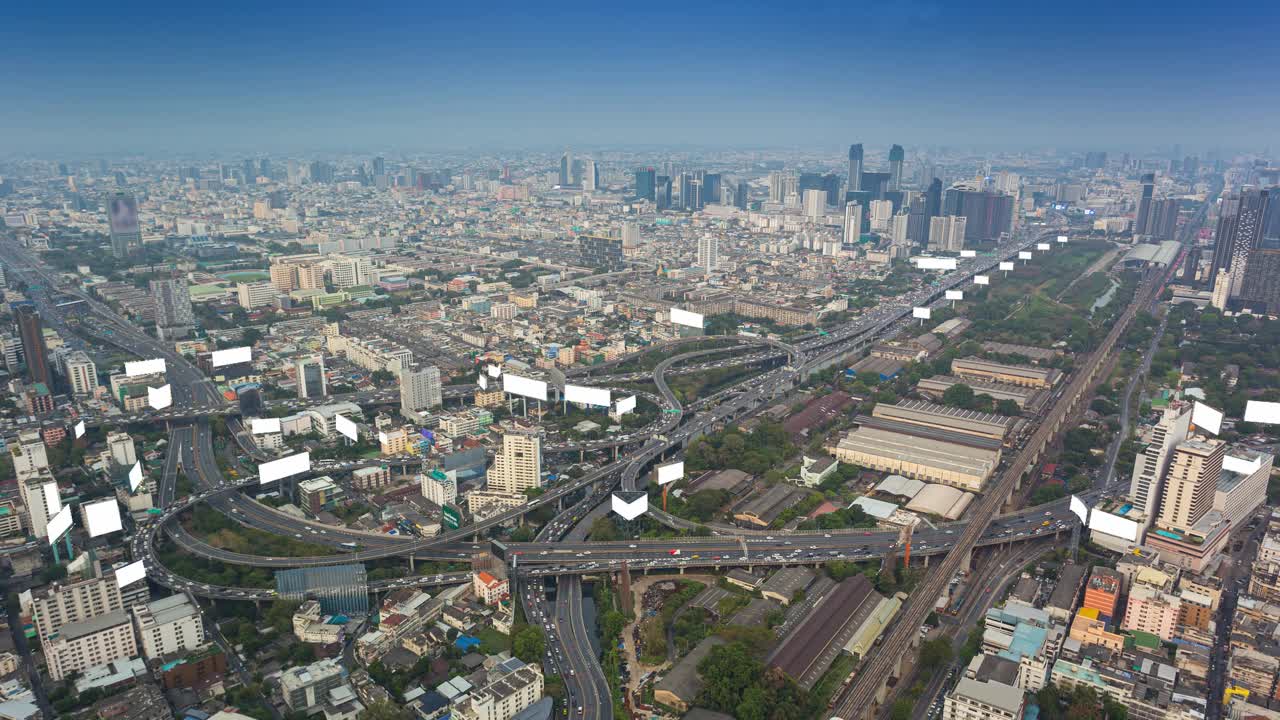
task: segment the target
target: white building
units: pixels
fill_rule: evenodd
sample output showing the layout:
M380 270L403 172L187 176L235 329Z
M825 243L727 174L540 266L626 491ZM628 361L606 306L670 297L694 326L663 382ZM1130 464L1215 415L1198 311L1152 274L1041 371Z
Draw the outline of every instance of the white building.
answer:
M434 366L426 365L402 370L399 375L401 407L401 414L407 419L417 421L421 411L442 406L442 389L439 369Z
M822 219L825 215L826 199L826 190L808 189L803 192L803 202L804 216L811 221L816 222Z
M65 367L65 373L73 394L80 396L92 395L99 386L96 366L92 359L83 351L75 351L66 356Z
M963 676L950 694L946 696L942 718L946 720L1021 720L1024 703L1024 692L1019 688L1003 684L993 680L981 681Z
M308 713L324 704L329 690L343 684L345 671L338 659L327 658L302 667L289 668L281 673L280 682L283 698L292 712Z
M441 507L448 503L454 503L457 499L457 492L456 471L448 471L432 470L421 475L421 492L424 497L436 505Z
M25 509L30 534L38 538L47 538L47 526L52 515L49 511L49 502L51 497L56 498L60 506L56 482L46 469L43 475L29 476L18 481L19 494Z
M113 461L117 466L132 467L137 461L135 444L133 439L128 433L120 432L112 432L107 435L106 441Z
M544 683L540 669L535 665L527 665L520 663L518 668L510 672L502 672L501 665L492 672L486 684L473 688L468 699L455 707L456 716L464 720L508 720L540 699L543 695Z
M698 239L697 258L697 265L700 270L707 274L713 273L717 268L719 264L719 238L712 234L705 234Z
M44 653L50 677L58 682L73 673L121 659L137 656L137 646L130 617L125 610L115 610L89 619L64 625L59 631L57 637L44 643Z
M39 590L32 598L32 613L38 637L42 642L60 633L62 626L87 620L93 617L120 610L124 607L122 596L113 573L65 583L56 582Z
M257 281L246 283L237 283L237 301L240 306L246 309L252 309L273 304L279 291L268 281Z
M44 443L38 431L31 430L19 433L18 442L10 447L10 451L16 477L20 480L36 476L49 467L48 457Z
M893 214L893 205L892 201L886 200L872 200L869 204L869 213L871 230L877 232L884 232L889 230Z
M528 489L541 487L541 437L536 429L513 428L504 434L502 450L495 457L493 466L489 470L487 476L487 490L519 495Z
M134 625L142 644L142 651L150 661L171 653L192 650L205 644L205 635L199 609L186 594L176 594L147 604L133 607Z

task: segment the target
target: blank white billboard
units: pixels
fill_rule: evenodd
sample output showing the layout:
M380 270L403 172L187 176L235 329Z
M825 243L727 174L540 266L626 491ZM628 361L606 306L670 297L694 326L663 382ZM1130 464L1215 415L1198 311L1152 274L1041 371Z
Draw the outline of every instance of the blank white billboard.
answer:
M311 466L309 452L304 452L258 465L259 477L260 484L274 481L310 471Z
M990 285L990 280L989 276L985 275L976 275L972 278L975 285Z
M1130 542L1137 542L1139 527L1137 523L1107 512L1094 508L1090 513L1088 526L1092 530L1123 539Z
M53 516L49 521L47 525L47 533L50 544L54 543L63 535L70 530L72 523L72 515L70 505L62 508L60 512Z
M1280 424L1280 403L1249 400L1247 403L1244 415L1244 420L1250 422L1268 424Z
M164 358L156 358L156 359L137 361L130 361L125 363L126 376L131 377L166 372L166 364Z
M477 383L479 387L483 390L488 390L488 376L482 374L477 377Z
M618 400L615 404L615 414L620 416L635 410L637 401L637 397L633 395Z
M100 501L86 504L83 507L90 537L96 537L114 532L121 531L123 528L119 505L114 497Z
M117 586L121 589L145 578L146 574L145 562L141 560L123 566L115 571Z
M572 385L565 384L565 401L600 407L609 407L612 401L610 390L606 389Z
M959 290L945 290L945 300L963 300L963 291Z
M1049 243L1037 243L1036 249L1040 251L1049 251L1051 247Z
M1193 408L1191 422L1198 428L1206 431L1214 435L1219 434L1223 417L1223 413L1212 407L1198 401L1195 401Z
M670 319L672 324L681 325L696 328L704 328L704 318L702 314L696 313L673 307L670 310Z
M252 434L275 433L281 432L281 423L279 418L253 418L251 424Z
M657 467L657 480L660 485L664 485L678 480L684 477L684 467L683 460Z
M926 307L914 307L912 313L912 318L923 319L930 319L931 315L931 309Z
M973 258L977 256L976 250L961 250L959 254L963 258Z
M388 440L388 435L383 431L379 431L378 436L381 444L386 444Z
M167 384L158 388L154 388L148 387L148 405L154 409L161 410L172 406L172 393L170 384Z
M1056 239L1057 243L1063 244L1067 243L1069 239L1067 235L1059 235Z
M491 365L486 366L486 371L489 377L496 378L500 377L502 370L500 365Z
M358 440L358 428L356 423L339 414L335 416L335 428L338 432L354 442Z
M920 257L912 258L916 263L918 268L924 270L954 270L957 266L957 262L956 258Z
M648 498L647 494L639 494L637 498L633 501L629 502L624 498L619 497L618 492L611 495L611 510L627 520L633 520L646 512L648 508Z
M1070 499L1069 510L1080 519L1081 523L1087 525L1089 510L1086 504L1077 497L1073 495Z
M128 476L130 487L130 493L135 492L143 479L143 469L139 460L131 469Z
M1024 260L1028 260L1032 258L1032 251L1018 251L1018 258Z
M74 436L77 440L85 434L86 430L85 422L81 419L74 427Z
M542 401L547 401L547 382L526 378L508 373L503 375L503 390L508 393Z
M1000 261L999 264L999 270L1005 271L1009 271L1014 270L1014 263L1011 261Z
M214 351L211 358L213 367L219 367L227 365L251 362L252 356L252 350L250 346L240 347Z
M52 482L43 484L41 492L44 497L46 508L47 516L51 517L59 512L62 508L58 487L56 482Z
M1223 470L1227 470L1247 476L1258 470L1262 463L1261 458L1256 458L1252 461L1228 455L1223 457L1223 462L1222 466Z

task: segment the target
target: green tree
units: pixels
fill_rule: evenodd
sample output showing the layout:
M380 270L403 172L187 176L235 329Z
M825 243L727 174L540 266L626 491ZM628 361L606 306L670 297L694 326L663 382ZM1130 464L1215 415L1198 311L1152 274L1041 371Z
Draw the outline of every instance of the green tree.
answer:
M605 516L599 518L593 522L590 532L590 538L594 541L613 541L619 539L618 531L615 524L609 516Z
M366 707L359 715L359 720L411 720L413 716L406 707L387 701L378 701Z
M1003 399L996 402L995 410L997 414L1013 417L1021 415L1021 409L1016 402L1010 399Z
M972 406L974 402L974 392L970 386L962 383L958 383L948 388L943 394L942 399L944 404L956 407L964 408L968 408Z
M923 668L933 671L940 669L950 662L953 656L953 650L950 641L943 637L923 642L920 653L920 660Z
M539 663L546 649L545 637L542 629L536 625L529 625L520 629L513 638L513 652L516 657L527 663Z

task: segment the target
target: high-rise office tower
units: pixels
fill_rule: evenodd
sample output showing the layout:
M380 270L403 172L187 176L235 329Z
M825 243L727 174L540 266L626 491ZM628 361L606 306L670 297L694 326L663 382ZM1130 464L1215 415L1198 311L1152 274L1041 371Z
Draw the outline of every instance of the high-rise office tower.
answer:
M1160 494L1160 483L1166 472L1174 448L1187 439L1191 421L1191 406L1180 408L1168 408L1153 429L1151 442L1135 460L1128 496L1134 507L1145 519L1145 524L1149 526L1155 515Z
M571 151L567 149L562 156L560 161L559 178L559 184L562 188L571 185L574 165L574 160Z
M1153 173L1146 173L1141 178L1141 193L1135 217L1134 230L1134 235L1147 235L1148 227L1153 199L1155 178Z
M939 178L934 177L925 192L925 213L926 217L931 218L940 215L942 211L943 183Z
M861 181L863 170L863 147L861 143L851 145L848 152L848 172L847 189L851 192L856 192L862 190Z
M670 176L657 176L656 180L655 203L657 209L661 210L670 209L672 205L672 181Z
M1183 532L1190 530L1213 506L1215 492L1221 472L1227 444L1217 439L1206 439L1198 436L1180 444L1174 449L1161 497L1158 525L1166 529Z
M894 213L893 203L888 200L873 200L869 205L869 211L870 227L873 232L883 232L888 230L890 225L891 219Z
M926 245L928 238L930 218L927 214L927 197L922 194L913 194L908 207L907 213L906 242L917 245Z
M958 183L945 191L943 196L942 215L961 215L967 217L966 234L966 243L974 244L996 240L1011 229L1013 214L1013 200L1012 196L981 190L969 184Z
M125 258L137 247L141 245L141 239L136 196L120 193L108 200L108 222L110 239L114 257Z
M42 383L51 388L51 377L48 362L47 347L44 339L42 322L34 304L24 303L16 307L15 316L22 342L23 353L27 367L27 375L33 383Z
M592 159L583 159L582 186L585 192L593 192L597 189L599 177L596 162Z
M271 177L271 164L269 159L264 158L259 161L259 176L269 178Z
M967 225L967 218L963 216L956 216L949 215L930 218L928 249L944 252L958 252L964 248Z
M372 172L375 177L386 175L385 160L382 156L375 156L372 161Z
M321 398L327 395L327 381L323 356L317 354L300 358L294 362L296 378L297 397L304 400L308 399Z
M1091 151L1086 153L1085 160L1085 167L1091 169L1101 169L1105 167L1107 155L1106 151Z
M419 412L441 406L442 402L442 392L440 375L438 367L427 365L401 370L399 379L400 385L401 413L407 420L419 421Z
M773 203L781 203L785 201L787 189L785 179L785 174L781 172L772 172L768 174L769 196L769 201Z
M635 170L636 198L645 199L652 201L656 201L656 170L652 167L645 167Z
M843 239L843 243L850 246L856 244L859 240L861 236L862 224L862 207L859 203L853 202L849 202L845 204Z
M494 462L487 475L488 490L517 494L529 489L541 487L541 438L537 429L516 427L504 432L502 450L496 454Z
M256 171L256 165L252 159L246 159L242 161L242 168L241 173L243 181L246 186L254 184L257 176Z
M182 278L169 278L150 280L150 290L155 302L156 321L157 333L161 339L173 339L183 337L189 333L196 323L190 297L187 281Z
M901 190L902 177L905 155L904 149L900 145L894 144L891 148L888 155L889 163L889 177L888 190L896 192Z
M717 269L719 256L718 251L718 237L712 234L704 234L698 239L697 258L697 266L706 274L711 274Z
M1167 198L1155 201L1151 206L1151 217L1148 221L1147 226L1150 235L1156 240L1173 240L1176 233L1177 221L1180 208L1180 201L1174 198Z
M705 173L702 178L702 192L703 204L719 202L721 195L721 188L722 176L718 173Z
M745 210L748 208L749 186L747 182L740 181L735 184L733 205L738 209Z

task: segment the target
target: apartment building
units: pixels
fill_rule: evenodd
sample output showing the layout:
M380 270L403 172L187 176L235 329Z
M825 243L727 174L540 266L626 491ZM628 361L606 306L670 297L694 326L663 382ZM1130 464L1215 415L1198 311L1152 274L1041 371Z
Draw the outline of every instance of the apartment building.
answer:
M44 653L50 676L54 681L59 681L74 673L121 659L136 657L137 646L130 616L126 611L119 609L80 621L66 624L61 627L56 638L44 643Z
M176 594L133 608L133 623L141 641L143 653L150 661L172 653L193 650L205 644L205 634L199 609L186 594Z

